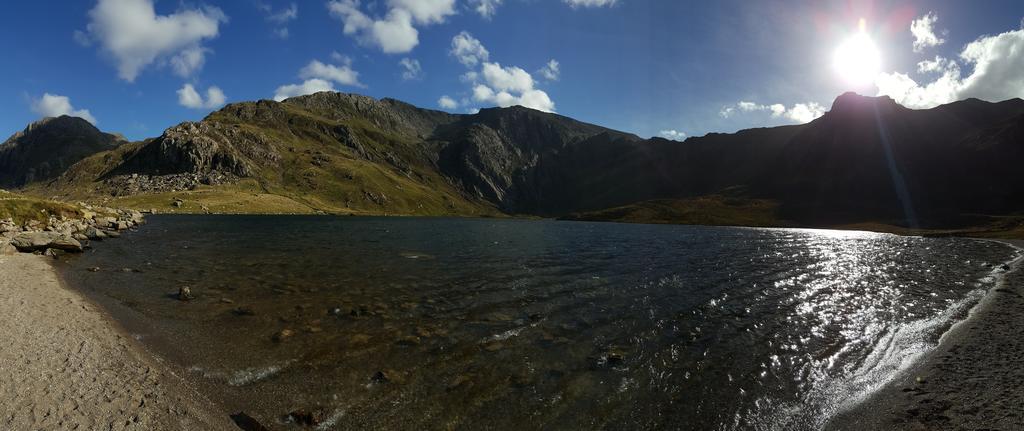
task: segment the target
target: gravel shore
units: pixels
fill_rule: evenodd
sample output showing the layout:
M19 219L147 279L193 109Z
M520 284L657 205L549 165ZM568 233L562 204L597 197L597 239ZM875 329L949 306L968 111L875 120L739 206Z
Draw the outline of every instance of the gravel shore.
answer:
M998 287L988 294L972 311L969 318L946 333L937 348L911 369L858 406L836 417L827 429L842 430L890 429L898 430L1024 430L1024 346L1022 327L1024 320L1024 263L1017 261ZM1023 249L1024 241L1004 241Z
M47 258L28 254L0 256L0 353L0 428L4 429L217 430L237 429L228 416L144 350L115 323L81 295L63 286Z

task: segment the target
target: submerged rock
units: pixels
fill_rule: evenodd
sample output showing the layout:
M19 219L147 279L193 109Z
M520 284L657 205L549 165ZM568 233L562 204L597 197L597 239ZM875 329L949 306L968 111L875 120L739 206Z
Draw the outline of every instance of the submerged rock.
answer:
M246 307L238 307L232 310L232 314L236 315L237 316L255 316L255 311L250 308Z
M272 335L272 341L279 343L285 341L295 335L295 331L288 329L284 329Z
M420 344L420 338L415 336L407 336L400 338L396 343L401 346L414 346Z
M0 256L9 255L14 255L18 253L18 251L16 247L5 241L0 241Z
M269 431L269 429L264 426L255 419L243 412L241 412L231 415L231 418L239 428L245 431Z
M404 376L398 371L390 369L386 369L375 372L371 379L371 383L378 384L392 383L401 384L405 382Z
M325 409L319 407L309 411L301 409L293 411L288 414L287 418L297 424L305 426L318 426L326 419L327 413Z
M451 391L456 389L470 382L472 380L466 375L457 375L446 387L446 391Z

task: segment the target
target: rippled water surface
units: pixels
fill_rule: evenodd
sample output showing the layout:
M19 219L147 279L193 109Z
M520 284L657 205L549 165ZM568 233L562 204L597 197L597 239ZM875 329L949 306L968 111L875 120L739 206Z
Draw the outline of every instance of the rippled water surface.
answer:
M233 410L243 410L278 428L298 427L283 418L294 409L323 410L324 429L819 429L834 412L881 384L927 349L991 287L1015 251L999 243L957 239L926 239L857 232L632 225L512 220L384 218L155 216L141 229L63 264L66 280L106 304L142 342L178 365ZM180 286L189 286L197 298L187 302L174 298Z

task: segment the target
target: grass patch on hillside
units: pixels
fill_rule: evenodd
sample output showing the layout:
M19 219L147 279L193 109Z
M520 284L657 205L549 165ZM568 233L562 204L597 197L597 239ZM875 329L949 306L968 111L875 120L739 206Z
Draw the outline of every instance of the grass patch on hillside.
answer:
M671 199L647 201L603 210L573 214L563 218L567 220L637 223L736 226L776 227L792 226L779 218L779 203L769 200L738 198L714 195L687 199Z
M12 218L16 224L21 225L28 221L33 220L45 223L51 215L59 217L63 216L68 218L79 217L83 215L77 206L3 191L0 191L0 219Z

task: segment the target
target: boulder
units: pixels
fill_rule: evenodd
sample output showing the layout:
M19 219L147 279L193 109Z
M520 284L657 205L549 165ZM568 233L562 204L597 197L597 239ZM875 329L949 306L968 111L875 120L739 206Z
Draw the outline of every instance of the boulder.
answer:
M102 231L94 227L90 226L84 231L84 235L91 240L101 240L106 237L106 234Z
M7 256L14 255L18 253L18 249L6 241L0 241L0 256Z
M128 215L129 219L136 225L144 223L144 215L139 211L133 210L129 210Z
M104 227L112 227L110 226L116 227L117 222L116 218L112 217L96 217L95 220L97 226Z
M27 252L43 251L50 248L71 252L83 252L83 245L77 240L70 236L50 231L44 232L27 232L16 235L10 243L20 251Z

